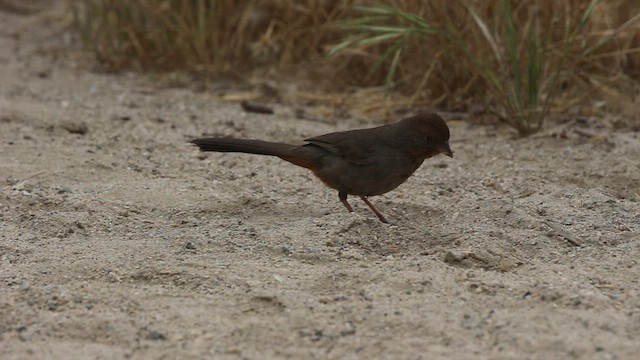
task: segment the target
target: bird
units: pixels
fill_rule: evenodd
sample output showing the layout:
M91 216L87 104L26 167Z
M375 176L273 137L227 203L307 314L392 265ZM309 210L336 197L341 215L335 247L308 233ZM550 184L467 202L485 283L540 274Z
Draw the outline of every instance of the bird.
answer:
M445 121L437 113L419 113L395 123L369 128L335 132L305 139L303 145L297 145L259 140L224 137L197 138L189 141L204 152L231 152L273 156L278 157L292 164L308 169L327 186L338 191L339 200L350 213L353 209L347 200L348 195L359 196L383 223L389 223L387 219L373 204L367 197L383 194L395 189L407 180L421 165L425 159L443 154L453 158L453 152L449 146L450 132Z

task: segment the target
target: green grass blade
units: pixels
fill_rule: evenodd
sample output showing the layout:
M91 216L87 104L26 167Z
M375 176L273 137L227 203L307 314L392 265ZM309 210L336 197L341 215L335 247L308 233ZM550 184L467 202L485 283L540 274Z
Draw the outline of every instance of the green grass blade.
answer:
M497 59L502 63L502 56L496 41L485 23L473 8L469 7L468 6L468 10L481 31L481 32L489 44Z
M393 15L396 11L393 7L387 6L354 6L353 9L357 11L370 13L384 15Z
M373 66L369 72L367 76L370 76L378 70L382 65L385 62L393 55L395 57L398 51L404 44L403 39L399 39L392 45L387 49L385 51L378 59ZM391 69L387 70L391 72ZM397 60L396 65L397 67ZM392 63L393 65L393 60Z
M528 113L526 116L529 118L538 116L538 101L540 88L539 88L541 76L541 64L539 54L539 50L536 35L538 31L535 27L531 27L529 31L529 37L527 83L528 104L527 102L526 107ZM528 125L531 126L530 122Z
M401 55L402 49L402 44L400 44L397 48L394 53L393 59L386 76L385 80L385 84L388 90L393 86L393 79L395 75L398 68L398 63Z
M360 26L352 28L347 27L346 29L362 31L372 33L403 33L414 30L413 28L404 27L396 26L390 26L368 25L360 25Z
M361 40L357 42L357 46L369 46L371 45L380 43L403 36L403 34L401 33L390 33L388 34L384 34L364 39Z
M362 35L357 35L349 37L340 43L332 47L327 54L328 57L331 57L341 52L346 49L351 47L355 44L362 40L365 37Z
M521 103L522 99L521 90L522 92L522 79L520 66L521 62L517 46L518 40L518 36L513 17L513 12L509 0L503 0L503 16L505 20L505 35L507 55L511 66L511 73L513 77L513 89L518 103ZM533 39L531 36L530 41Z

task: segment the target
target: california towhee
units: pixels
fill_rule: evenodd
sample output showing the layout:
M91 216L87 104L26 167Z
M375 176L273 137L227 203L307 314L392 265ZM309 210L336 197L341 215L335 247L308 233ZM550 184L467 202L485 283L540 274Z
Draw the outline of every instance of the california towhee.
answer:
M338 190L340 200L349 211L354 212L347 200L347 195L358 195L385 224L389 222L368 199L367 196L379 195L391 191L407 180L426 159L442 153L454 157L447 141L450 137L449 128L441 117L434 113L422 113L395 123L372 128L331 133L307 139L305 145L294 145L256 140L225 138L203 138L190 141L203 151L226 152L237 152L276 156L293 164L309 169L329 187Z

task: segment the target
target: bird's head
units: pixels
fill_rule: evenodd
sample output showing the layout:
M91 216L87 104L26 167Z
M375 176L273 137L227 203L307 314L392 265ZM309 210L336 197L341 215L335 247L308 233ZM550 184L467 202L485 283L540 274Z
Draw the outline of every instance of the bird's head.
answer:
M421 113L401 121L408 126L408 130L414 133L410 136L419 142L420 152L425 153L427 158L439 154L444 154L453 158L453 152L449 145L450 132L448 127L444 120L438 115L434 113Z

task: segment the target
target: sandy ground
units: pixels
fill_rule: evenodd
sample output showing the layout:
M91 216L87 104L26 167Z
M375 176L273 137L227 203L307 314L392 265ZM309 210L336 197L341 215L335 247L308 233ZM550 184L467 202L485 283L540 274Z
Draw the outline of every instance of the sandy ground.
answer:
M275 116L242 113L237 104L219 102L212 92L160 87L140 75L97 74L77 66L55 47L65 36L50 13L0 10L0 359L279 358L309 359L378 358L415 359L633 359L640 350L640 133L596 128L598 118L580 123L581 129L604 135L593 138L568 131L564 138L544 136L515 140L506 129L450 121L455 159L442 156L427 161L409 181L393 192L372 199L394 224L381 224L359 199L351 199L357 213L348 214L334 193L306 171L274 158L235 154L200 154L184 140L204 133L296 142L311 135L371 125L354 120L330 124L295 119L290 109L280 106Z

